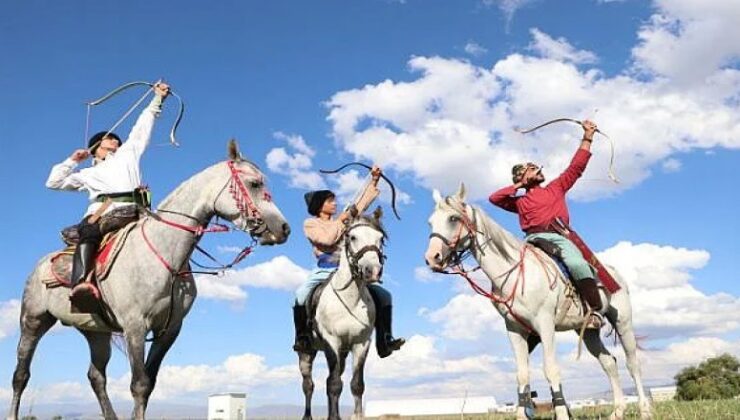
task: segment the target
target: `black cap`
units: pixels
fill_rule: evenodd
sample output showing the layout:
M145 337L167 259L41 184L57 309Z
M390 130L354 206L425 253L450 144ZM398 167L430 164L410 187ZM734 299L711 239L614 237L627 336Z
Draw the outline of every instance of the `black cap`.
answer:
M307 206L308 213L314 216L318 216L321 209L324 203L327 199L331 197L335 197L335 195L332 191L328 190L319 190L313 191L304 194L304 198Z
M88 145L88 149L90 149L90 154L94 155L103 138L110 138L115 139L118 143L119 147L121 146L122 142L119 136L114 133L106 131L102 131L93 135L89 140Z

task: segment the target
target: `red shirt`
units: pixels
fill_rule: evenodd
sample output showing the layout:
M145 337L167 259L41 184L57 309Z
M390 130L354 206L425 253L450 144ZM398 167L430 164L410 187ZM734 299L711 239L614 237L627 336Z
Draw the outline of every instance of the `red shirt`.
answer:
M490 195L489 201L493 204L504 209L518 214L521 228L525 231L530 228L548 226L556 217L569 224L569 215L565 197L566 193L583 173L591 156L591 152L578 148L570 164L562 174L553 180L545 187L536 186L528 190L525 195L517 197L515 188L511 186L503 188Z

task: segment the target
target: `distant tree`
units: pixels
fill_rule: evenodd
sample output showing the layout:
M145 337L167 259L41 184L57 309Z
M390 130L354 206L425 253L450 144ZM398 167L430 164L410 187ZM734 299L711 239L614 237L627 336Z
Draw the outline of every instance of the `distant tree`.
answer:
M708 359L698 365L685 368L675 376L677 389L676 400L701 400L733 398L740 395L740 361L735 357L729 354L724 354L720 356Z
M32 415L21 416L21 420L38 420L36 416Z
M52 417L52 420L63 420L63 416L60 415L56 415Z

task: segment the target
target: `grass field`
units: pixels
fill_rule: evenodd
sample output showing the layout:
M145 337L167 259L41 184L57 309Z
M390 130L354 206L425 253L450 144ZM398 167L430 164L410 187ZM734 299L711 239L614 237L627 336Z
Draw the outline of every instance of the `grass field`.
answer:
M704 401L690 402L663 402L654 404L654 420L721 420L740 419L740 400L733 400ZM513 415L495 414L487 415L443 416L427 416L419 417L403 416L402 420L504 420L515 419ZM575 419L607 419L611 411L611 407L605 406L576 410L573 413ZM637 405L631 403L626 412L625 419L639 419L639 411ZM536 419L543 420L553 418L549 415L538 415ZM388 416L383 418L392 419L393 417Z

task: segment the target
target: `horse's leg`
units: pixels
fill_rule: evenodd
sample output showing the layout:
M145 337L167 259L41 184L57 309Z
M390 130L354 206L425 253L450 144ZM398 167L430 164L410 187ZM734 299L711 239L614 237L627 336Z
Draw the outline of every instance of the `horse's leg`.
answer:
M88 379L101 407L103 417L107 420L117 418L107 393L106 386L106 370L111 354L111 334L95 332L81 331L87 340L90 349L91 357L91 361L88 373Z
M613 394L614 404L614 410L609 419L622 419L626 407L622 390L618 374L618 370L616 360L605 347L598 330L588 329L584 332L583 340L589 352L598 359L604 371L607 375L609 379Z
M525 420L534 417L534 408L531 404L531 391L529 385L529 351L528 340L519 332L506 329L513 349L516 363L519 401L517 409L517 420Z
M339 400L343 386L341 376L344 369L344 362L348 353L339 351L340 343L336 340L327 341L329 345L325 352L329 373L326 384L328 399L328 420L336 420L340 419L339 410Z
M539 323L540 329L539 333L542 341L544 368L545 375L550 385L555 413L556 419L559 420L569 419L569 412L562 391L560 373L556 358L556 350L554 324L553 319L545 319Z
M36 348L39 341L42 337L54 324L57 320L53 316L44 310L35 311L26 304L26 298L24 295L24 301L21 311L20 327L21 327L19 343L17 349L17 363L13 378L13 395L8 415L8 419L13 420L17 419L20 404L21 396L30 378L30 365Z
M141 420L145 419L145 413L148 400L152 390L151 382L147 373L144 361L146 328L142 326L137 326L124 331L124 333L127 343L128 356L132 375L130 388L134 401L134 408L132 416L134 419Z
M180 323L169 326L167 330L161 335L154 339L147 355L145 365L145 369L150 382L151 392L155 387L159 370L163 359L175 341L179 334L182 324Z
M352 348L353 360L353 375L351 381L351 391L354 397L355 407L352 420L359 420L363 419L362 400L365 388L364 377L364 368L370 344L370 339L367 342L354 345Z
M626 358L626 363L629 371L634 381L638 394L641 418L646 419L652 418L652 408L649 400L645 394L642 382L640 365L637 354L637 343L632 326L631 317L625 316L620 316L615 324L616 331L620 338Z
M312 396L314 389L314 383L312 377L312 373L313 363L316 356L316 350L309 353L298 352L299 360L299 368L303 379L302 384L302 388L305 398L305 407L303 420L312 420L311 408Z

